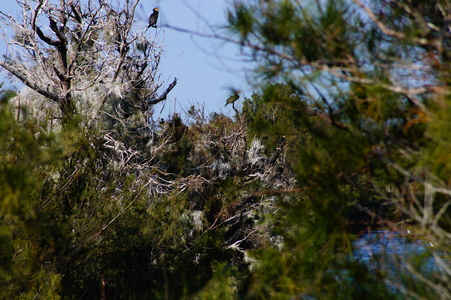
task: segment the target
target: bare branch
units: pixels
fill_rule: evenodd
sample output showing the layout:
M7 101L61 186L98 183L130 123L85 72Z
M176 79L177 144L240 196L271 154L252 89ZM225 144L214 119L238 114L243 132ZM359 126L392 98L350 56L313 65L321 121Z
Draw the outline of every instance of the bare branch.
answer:
M149 100L148 99L148 104L151 105L156 104L162 101L167 99L167 96L172 89L174 88L177 83L177 78L174 78L173 82L169 85L167 89L162 93L160 97Z
M3 61L0 61L0 65L13 75L15 76L26 85L40 94L56 102L60 101L59 100L59 96L55 93L50 92L48 89L45 89L40 86L36 83L29 80L26 76L22 74L15 68L9 64Z
M365 11L365 12L378 27L383 33L389 36L394 37L400 39L404 39L408 38L412 41L418 44L423 45L434 45L434 44L430 42L430 41L424 38L415 38L406 36L404 33L390 29L381 21L378 18L371 9L366 6L358 0L353 0L354 4L355 3Z
M32 9L22 2L23 12L22 20L18 22L10 16L0 13L0 20L18 34L16 39L8 43L10 48L7 56L1 63L2 67L37 93L58 103L61 115L68 116L77 111L88 115L91 120L96 119L100 111L106 108L105 103L119 98L125 101L131 96L139 101L132 107L144 110L149 108L144 103L155 90L158 85L155 81L158 77L156 73L162 51L155 40L145 36L145 30L135 27L135 11L139 1L128 2L123 11L118 12L110 5L100 0L97 6L91 0L86 7L72 1L61 1L57 4L44 0L39 0L36 7ZM40 26L43 17L49 21L49 27Z

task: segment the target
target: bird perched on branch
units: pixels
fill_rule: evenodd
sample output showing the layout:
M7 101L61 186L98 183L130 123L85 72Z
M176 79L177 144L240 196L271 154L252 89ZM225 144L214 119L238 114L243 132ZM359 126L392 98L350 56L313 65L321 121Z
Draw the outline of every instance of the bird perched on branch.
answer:
M155 8L154 7L153 12L150 16L148 22L149 20L149 23L148 28L152 27L156 28L157 27L156 24L158 19L159 13L159 8Z
M235 91L234 94L229 97L226 102L225 106L229 105L227 104L232 104L233 107L235 101L239 99L240 95L239 97L239 91Z
M238 112L234 105L235 101L239 99L240 96L239 95L240 92L235 90L233 95L230 96L226 101L225 107L226 106L229 104L232 104L232 107L236 114L238 115Z

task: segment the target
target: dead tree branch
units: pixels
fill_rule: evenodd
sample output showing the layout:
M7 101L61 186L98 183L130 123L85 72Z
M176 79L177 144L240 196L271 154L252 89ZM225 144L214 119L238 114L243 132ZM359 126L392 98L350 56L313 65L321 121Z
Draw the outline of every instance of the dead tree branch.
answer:
M167 89L162 93L160 97L148 100L148 104L151 105L156 104L162 101L167 99L167 96L172 89L174 88L177 83L177 78L174 78L173 82L169 85Z

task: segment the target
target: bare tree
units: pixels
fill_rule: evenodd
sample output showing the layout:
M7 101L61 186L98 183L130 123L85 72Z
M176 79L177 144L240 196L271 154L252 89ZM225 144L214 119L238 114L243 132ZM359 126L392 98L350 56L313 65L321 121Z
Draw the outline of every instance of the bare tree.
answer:
M157 70L163 49L158 44L154 36L146 35L146 28L136 23L135 14L139 0L134 1L126 0L123 7L117 8L105 1L60 0L57 4L44 0L33 1L29 0L17 0L18 5L22 8L22 15L19 19L0 11L0 22L14 32L14 39L7 41L8 53L0 63L3 68L33 91L42 96L40 101L51 102L55 108L53 117L64 121L69 119L74 113L81 113L89 118L92 125L102 111L108 111L112 114L120 113L122 117L129 117L133 112L146 110L150 107L148 101L157 98L155 94L159 87Z
M139 0L125 0L121 7L117 7L103 0L62 0L58 2L43 0L16 0L22 11L21 16L17 18L0 11L0 23L14 33L12 40L5 37L8 48L7 53L0 62L0 66L10 75L26 86L15 99L16 105L32 109L41 125L52 128L54 123L64 126L74 115L80 115L85 127L92 130L94 124L100 129L101 135L87 134L86 138L91 140L90 146L97 155L91 159L79 159L75 153L73 158L77 163L63 167L63 175L53 174L58 180L51 180L55 190L64 193L72 189L79 189L76 179L87 168L93 168L97 171L95 179L85 178L87 184L96 183L96 193L101 193L111 186L115 186L115 193L104 198L111 204L117 199L120 204L115 215L104 219L100 230L84 227L76 222L73 223L74 231L82 237L76 243L78 247L68 246L73 251L60 257L61 265L89 242L101 236L110 225L131 209L138 199L149 190L182 189L184 184L166 180L163 175L148 175L159 168L154 155L167 141L163 139L151 145L147 144L155 129L150 122L151 106L165 100L178 81L176 77L164 92L157 92L163 84L159 81L158 68L163 49L159 44L154 33L147 33L146 24L140 24L134 19ZM131 174L137 177L130 186L124 188L123 178ZM93 203L84 207L92 211L102 210L102 204ZM71 211L75 197L68 197L63 205ZM124 195L123 189L135 191L132 200ZM50 194L42 202L45 206L56 199ZM50 116L52 123L42 115L43 109ZM116 173L112 181L109 173L112 169Z

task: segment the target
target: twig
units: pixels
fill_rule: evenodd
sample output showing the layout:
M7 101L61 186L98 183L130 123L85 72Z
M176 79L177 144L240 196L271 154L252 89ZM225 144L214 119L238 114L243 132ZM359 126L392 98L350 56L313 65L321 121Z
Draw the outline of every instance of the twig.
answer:
M173 82L169 85L167 89L162 93L160 97L148 100L148 104L151 105L156 104L162 101L167 99L167 96L170 91L174 88L177 83L177 78L174 78Z

